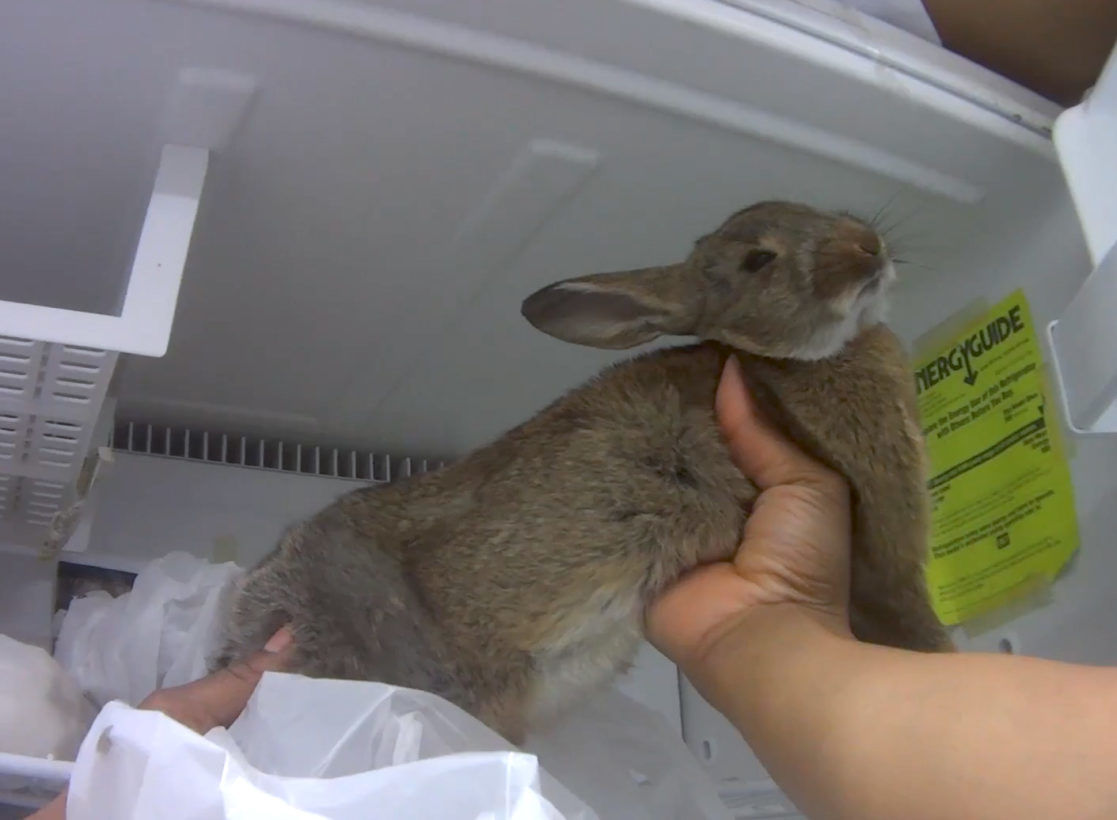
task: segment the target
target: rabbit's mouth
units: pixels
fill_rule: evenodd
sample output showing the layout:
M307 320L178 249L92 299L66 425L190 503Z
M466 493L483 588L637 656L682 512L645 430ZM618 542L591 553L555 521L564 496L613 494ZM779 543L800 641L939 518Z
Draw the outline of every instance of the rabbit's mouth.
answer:
M896 279L896 273L894 265L890 259L886 259L867 281L863 283L857 294L857 299L862 300L879 294Z

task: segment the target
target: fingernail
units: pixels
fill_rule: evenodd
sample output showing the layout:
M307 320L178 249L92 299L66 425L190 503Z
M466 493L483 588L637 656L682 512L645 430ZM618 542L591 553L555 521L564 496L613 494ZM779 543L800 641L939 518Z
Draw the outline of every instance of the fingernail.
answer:
M293 643L293 636L290 630L285 626L276 632L267 642L264 646L264 650L270 653L280 653Z
M721 377L720 386L725 386L732 393L738 393L746 390L743 372L739 362L735 357L731 357L727 361Z

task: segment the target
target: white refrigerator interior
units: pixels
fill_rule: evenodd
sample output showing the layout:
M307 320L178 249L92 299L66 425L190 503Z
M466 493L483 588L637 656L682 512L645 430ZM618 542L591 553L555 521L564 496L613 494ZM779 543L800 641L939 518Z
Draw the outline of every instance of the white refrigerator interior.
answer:
M174 549L248 565L270 548L283 527L359 483L432 468L488 441L619 356L567 345L533 330L520 316L521 299L556 278L670 262L730 213L757 200L791 199L870 216L884 207L907 260L892 299L891 325L910 342L979 300L994 302L1021 287L1040 327L1060 317L1095 266L1051 136L1057 107L921 38L834 4L701 0L375 0L43 0L0 8L0 249L0 333L75 350L121 352L111 385L98 382L58 486L56 506L82 501L64 560L131 570ZM1096 663L1117 662L1116 436L1074 437L1068 429L1081 547L1047 603L960 644ZM796 817L738 736L662 658L648 651L624 688L669 718L740 817ZM5 498L0 530L0 632L49 645L53 569L37 559L46 519L27 519ZM85 454L107 444L115 412L114 458L102 458L87 494L74 490Z

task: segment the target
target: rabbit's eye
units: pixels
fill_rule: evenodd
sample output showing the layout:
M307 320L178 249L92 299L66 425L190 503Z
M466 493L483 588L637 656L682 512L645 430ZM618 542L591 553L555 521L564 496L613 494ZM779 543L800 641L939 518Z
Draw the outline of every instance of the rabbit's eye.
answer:
M758 271L776 258L776 253L768 250L758 249L753 249L746 254L741 264L741 269L745 271L752 272Z

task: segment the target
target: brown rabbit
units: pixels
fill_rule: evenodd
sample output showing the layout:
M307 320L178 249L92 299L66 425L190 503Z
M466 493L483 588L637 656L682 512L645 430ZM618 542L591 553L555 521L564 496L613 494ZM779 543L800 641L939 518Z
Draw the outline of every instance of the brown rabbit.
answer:
M852 627L862 639L923 650L950 649L950 642L928 603L923 570L928 522L922 447L911 375L900 343L879 320L893 268L879 236L863 222L786 203L761 203L733 215L678 265L571 279L542 289L525 300L522 312L533 325L561 339L599 347L627 348L666 334L699 336L703 344L654 352L614 366L483 449L438 472L403 483L354 491L287 533L275 551L250 573L235 602L222 664L256 649L284 622L294 625L297 670L310 675L378 680L438 692L518 743L527 727L611 679L631 662L641 640L642 614L649 599L695 564L729 558L737 547L755 488L732 466L713 413L715 390L727 356L738 356L751 387L772 418L802 447L849 478L856 508L852 573Z

